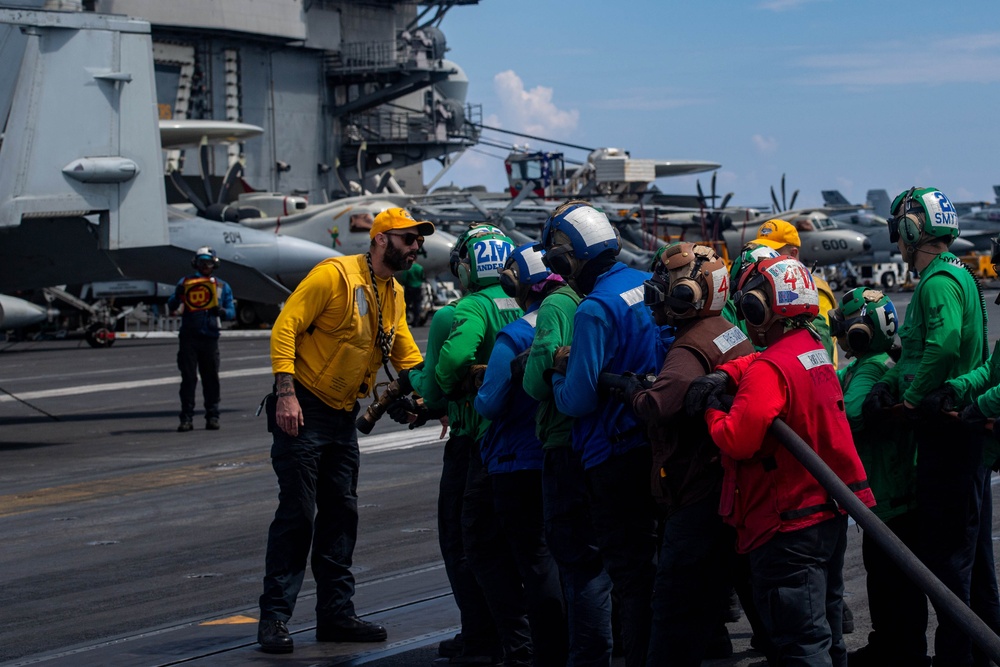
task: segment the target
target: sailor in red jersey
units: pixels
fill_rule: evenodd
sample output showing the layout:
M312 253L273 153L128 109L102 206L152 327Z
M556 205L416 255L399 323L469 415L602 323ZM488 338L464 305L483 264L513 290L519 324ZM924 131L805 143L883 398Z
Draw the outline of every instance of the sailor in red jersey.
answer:
M846 543L847 517L820 484L767 430L775 418L782 418L869 507L875 503L851 436L840 386L832 363L810 323L819 313L817 289L809 272L799 261L784 256L757 261L740 276L734 301L752 342L767 349L721 365L712 373L693 383L685 406L694 413L703 408L710 433L723 454L724 478L719 514L737 529L737 551L749 554L755 602L784 665L847 665L842 629L843 562ZM725 389L736 389L734 398L725 395Z

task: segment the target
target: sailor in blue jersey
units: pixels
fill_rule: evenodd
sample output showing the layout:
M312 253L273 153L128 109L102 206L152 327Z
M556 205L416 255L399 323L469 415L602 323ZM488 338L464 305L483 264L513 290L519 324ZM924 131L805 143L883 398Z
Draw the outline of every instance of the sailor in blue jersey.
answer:
M182 321L179 336L178 365L182 378L179 394L181 401L180 423L177 430L183 432L192 430L195 407L195 395L199 372L202 382L207 430L219 429L219 413L220 391L219 373L220 361L218 342L220 332L219 321L235 319L235 308L231 287L225 282L211 275L219 265L219 258L212 248L205 246L196 251L190 263L197 273L181 278L167 304L169 311L174 314L183 305Z
M605 214L584 202L570 202L556 209L546 222L542 236L548 265L584 297L575 315L571 351L564 348L555 357L551 385L558 410L576 419L572 432L573 447L581 452L598 545L621 605L622 631L628 667L645 665L651 619L650 603L655 571L656 511L650 490L651 453L645 430L629 407L598 393L600 372L654 374L661 368L669 340L667 328L661 331L643 301L643 284L652 274L632 269L616 260L621 240Z
M474 401L475 410L491 422L481 442L481 454L492 484L497 520L511 549L524 586L533 650L533 662L538 665L566 665L568 639L565 610L558 569L545 541L542 496L542 444L536 434L534 420L526 417L538 411L538 401L530 397L522 387L523 370L517 375L512 374L512 363L518 354L528 351L533 341L538 308L546 295L564 283L547 279L553 274L543 265L541 249L530 243L514 249L499 278L502 288L525 312L524 316L505 326L498 334L489 359L483 382Z

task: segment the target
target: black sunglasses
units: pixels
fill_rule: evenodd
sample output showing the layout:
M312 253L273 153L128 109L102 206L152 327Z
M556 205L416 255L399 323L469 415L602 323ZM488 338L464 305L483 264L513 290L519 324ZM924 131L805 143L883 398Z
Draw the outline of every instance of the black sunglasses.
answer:
M424 236L414 233L397 233L388 231L383 233L389 236L395 236L401 238L404 244L408 246L417 243L418 247L422 247L424 242Z

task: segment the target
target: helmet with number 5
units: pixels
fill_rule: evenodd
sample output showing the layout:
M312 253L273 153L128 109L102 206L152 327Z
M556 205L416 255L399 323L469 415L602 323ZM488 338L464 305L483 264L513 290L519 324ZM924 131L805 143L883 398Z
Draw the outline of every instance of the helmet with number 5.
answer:
M867 352L878 353L890 351L898 326L898 316L892 301L881 291L862 286L854 289L844 295L838 307L830 311L830 329L842 348L851 355L858 356Z
M766 345L766 334L776 322L783 321L790 326L805 326L819 315L819 298L815 283L808 269L799 261L787 256L758 260L742 274L734 300L738 317L746 322L749 337L754 344L760 346Z

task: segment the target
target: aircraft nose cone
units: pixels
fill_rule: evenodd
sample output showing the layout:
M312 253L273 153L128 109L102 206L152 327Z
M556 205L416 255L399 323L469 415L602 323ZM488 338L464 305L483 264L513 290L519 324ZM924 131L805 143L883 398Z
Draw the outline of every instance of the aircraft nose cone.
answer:
M323 260L342 254L332 249L300 238L279 235L275 237L278 247L278 259L275 273L282 284L290 289L294 289L316 264Z

